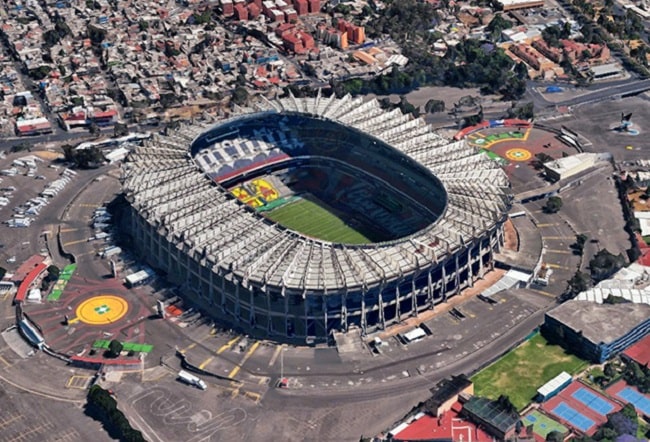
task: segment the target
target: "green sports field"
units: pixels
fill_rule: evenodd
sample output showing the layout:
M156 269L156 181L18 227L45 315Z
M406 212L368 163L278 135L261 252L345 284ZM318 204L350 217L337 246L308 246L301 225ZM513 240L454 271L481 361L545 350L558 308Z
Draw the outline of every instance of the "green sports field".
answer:
M352 244L366 244L372 242L362 234L353 228L347 225L335 214L318 204L309 200L301 198L266 213L265 214L268 218L279 223L288 228L306 235L327 241Z
M525 426L532 424L533 426L533 432L545 439L548 434L553 431L557 431L563 434L568 434L568 428L537 411L533 411L524 417L523 421Z
M510 352L493 364L476 374L472 379L475 385L475 394L495 399L502 395L507 395L515 407L519 410L523 409L535 396L537 389L563 371L573 374L579 372L588 366L587 362L565 352L563 348L557 345L550 345L539 333L529 340Z

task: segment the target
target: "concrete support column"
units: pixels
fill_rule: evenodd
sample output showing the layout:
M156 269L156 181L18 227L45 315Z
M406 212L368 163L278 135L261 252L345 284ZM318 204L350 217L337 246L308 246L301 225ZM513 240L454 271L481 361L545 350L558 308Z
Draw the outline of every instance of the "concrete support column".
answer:
M272 320L271 301L271 297L269 293L265 293L266 302L267 318L267 331L271 332L273 331Z
M308 329L308 315L309 317L308 310L308 305L307 298L303 296L304 314L304 324L305 336L309 336Z
M398 283L395 288L395 302L396 318L398 323L401 323L400 298L399 283Z
M411 302L412 305L411 310L411 315L418 316L417 299L416 288L417 290L416 281L417 277L419 276L419 272L414 272L412 279Z
M239 283L235 280L235 310L234 315L238 323L239 321L240 323L240 291L240 287Z
M472 248L468 248L467 253L467 257L468 277L468 284L469 288L474 286L474 282L472 264Z
M254 316L255 311L254 300L254 294L253 296L254 288L253 290L252 288L248 290L249 294L249 323L252 325L256 325L256 322Z
M489 256L489 266L490 270L494 270L494 253L492 241L492 238L490 238L489 245L489 252L488 250Z
M328 331L328 312L326 300L326 297L321 295L322 304L324 323L325 321L325 326L326 334Z
M442 296L443 301L446 302L447 300L447 292L446 288L447 284L446 277L446 262L443 261L442 266L442 276L441 280L442 284L441 290Z
M347 292L345 292L341 297L340 325L342 331L347 331L348 329L347 316Z
M455 295L459 294L461 290L460 285L460 269L459 258L459 254L455 254Z
M366 291L362 289L361 298L361 315L360 322L362 331L362 335L365 336L367 333L367 322L365 305L365 301Z
M429 271L427 275L427 295L428 297L429 307L432 311L435 307L435 287L432 280L432 270L429 270Z
M286 336L288 336L288 326L289 310L288 301L288 297L285 293L284 299L285 303L285 310L284 319L285 317L284 334Z
M222 274L221 279L221 301L220 305L222 313L226 314L225 313L226 297L225 282L225 278Z
M379 316L379 320L381 324L382 329L386 329L386 326L383 301L382 293L380 292L378 296Z

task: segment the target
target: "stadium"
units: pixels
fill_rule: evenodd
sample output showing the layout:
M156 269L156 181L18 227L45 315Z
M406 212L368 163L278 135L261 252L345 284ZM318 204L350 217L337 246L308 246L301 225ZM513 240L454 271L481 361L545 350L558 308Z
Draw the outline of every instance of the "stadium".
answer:
M311 342L323 342L335 332L357 327L365 335L434 307L468 287L492 268L494 255L503 245L503 227L511 202L510 183L499 165L462 140L451 142L434 133L425 122L396 110L386 111L373 99L324 97L319 93L317 97L265 100L210 128L194 126L153 137L129 155L123 169L123 187L129 206L129 222L133 244L150 264L166 275L169 282L180 285L184 296L210 314L246 330L282 339L305 339Z

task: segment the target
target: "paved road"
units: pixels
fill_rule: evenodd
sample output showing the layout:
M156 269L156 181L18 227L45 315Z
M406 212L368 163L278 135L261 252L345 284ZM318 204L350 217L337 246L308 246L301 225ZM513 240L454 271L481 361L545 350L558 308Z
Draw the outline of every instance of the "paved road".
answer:
M631 95L641 93L650 90L650 79L645 80L633 80L617 81L603 85L591 86L585 90L588 92L569 99L556 102L549 101L540 93L535 89L544 87L549 85L544 83L532 82L528 84L528 94L533 100L536 107L541 108L552 106L575 106L583 104L597 102L625 95ZM576 89L572 88L572 90L579 91Z

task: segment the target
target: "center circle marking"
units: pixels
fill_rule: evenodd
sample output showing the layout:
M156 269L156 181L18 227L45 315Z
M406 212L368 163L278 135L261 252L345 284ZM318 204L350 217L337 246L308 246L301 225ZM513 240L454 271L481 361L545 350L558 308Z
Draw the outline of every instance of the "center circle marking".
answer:
M76 309L76 317L82 322L91 325L102 325L114 323L123 317L128 312L128 302L124 299L118 296L112 295L100 295L88 299L82 302Z
M516 161L526 161L532 158L532 154L528 150L521 148L514 148L516 149L511 149L506 152L506 156L509 160Z

